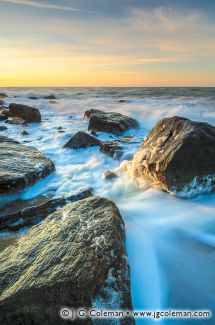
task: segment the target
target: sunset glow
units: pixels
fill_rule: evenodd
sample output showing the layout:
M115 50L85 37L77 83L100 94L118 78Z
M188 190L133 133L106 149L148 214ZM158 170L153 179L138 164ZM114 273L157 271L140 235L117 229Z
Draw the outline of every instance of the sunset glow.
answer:
M174 1L174 7L171 1L152 1L131 1L102 1L94 0L72 1L66 0L60 1L0 0L0 27L1 32L0 71L0 86L215 86L215 25L213 13L214 6L211 1Z

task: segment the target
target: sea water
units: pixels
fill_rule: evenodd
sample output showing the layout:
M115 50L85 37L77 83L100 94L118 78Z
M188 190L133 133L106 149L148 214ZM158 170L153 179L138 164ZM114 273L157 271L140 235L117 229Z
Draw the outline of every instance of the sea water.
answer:
M123 160L129 160L135 152L151 129L159 120L165 117L178 116L186 117L197 121L203 121L215 125L215 88L2 88L1 92L7 93L9 97L5 99L7 104L12 102L25 104L39 108L42 115L42 123L32 123L24 128L30 134L23 137L20 133L23 127L7 124L8 129L0 134L17 140L26 145L36 147L55 162L56 172L25 191L16 195L0 197L1 204L12 202L18 198L27 199L51 192L58 196L74 192L86 185L92 186L95 194L107 197L115 202L119 208L124 220L126 228L126 244L131 272L132 297L134 309L158 310L163 309L209 309L215 313L215 194L203 195L190 199L181 199L159 191L145 181L139 189L125 171ZM83 118L84 112L92 108L118 112L129 115L137 119L140 124L139 130L129 130L125 135L133 136L131 143L127 144L124 156L120 162L113 159L101 153L97 147L75 150L62 147L79 130L87 131L88 121ZM215 324L215 318L208 320L160 320L158 324L198 324L202 325ZM103 179L102 174L107 169L115 170L120 177L110 181ZM103 140L113 140L118 137L101 132L98 137ZM137 324L153 324L157 322L149 319L138 319ZM44 96L54 94L58 99L51 101L44 99ZM39 100L30 100L29 96L36 96ZM63 127L64 133L57 132L59 127Z

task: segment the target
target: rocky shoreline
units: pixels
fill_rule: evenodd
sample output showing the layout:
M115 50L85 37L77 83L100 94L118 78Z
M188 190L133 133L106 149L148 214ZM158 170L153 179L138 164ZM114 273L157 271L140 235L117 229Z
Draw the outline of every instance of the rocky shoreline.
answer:
M0 254L1 269L0 274L0 297L1 310L0 323L5 324L18 323L25 324L59 324L59 310L63 307L92 307L99 303L108 308L125 309L132 310L130 274L125 245L125 232L123 219L116 205L108 199L93 195L93 186L67 196L58 197L54 195L32 203L21 202L13 209L7 210L3 204L0 214L0 231L8 231L11 235L11 240L3 242ZM213 163L215 156L215 127L206 123L195 122L177 116L161 120L146 137L138 150L127 163L127 170L137 185L146 180L157 187L171 194L185 197L215 191L215 168ZM84 117L88 122L88 132L79 130L64 145L65 150L84 150L90 147L98 147L101 152L113 159L122 160L128 145L132 147L133 137L123 134L130 129L138 129L139 123L131 117L118 113L91 109L85 112ZM55 172L55 163L38 150L4 136L0 136L0 194L20 193L42 179ZM4 123L25 126L30 123L43 123L42 115L37 108L13 103L8 106L1 99L0 118L1 122L0 131L6 131ZM119 177L114 171L106 170L104 165L104 178L107 182ZM102 140L98 136L103 133L108 133L118 137L110 141ZM127 318L120 321L121 324L133 324L135 320ZM16 232L27 227L27 231L20 236L16 236ZM52 100L58 99L53 95L43 97ZM7 94L0 94L1 98L7 99ZM61 126L57 132L65 132ZM38 98L30 96L33 101ZM26 131L22 135L29 135Z

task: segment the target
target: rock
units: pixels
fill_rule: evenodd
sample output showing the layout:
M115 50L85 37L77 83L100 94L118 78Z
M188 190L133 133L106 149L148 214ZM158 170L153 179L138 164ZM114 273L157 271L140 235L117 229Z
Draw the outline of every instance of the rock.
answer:
M0 126L0 131L4 131L8 129L7 128L6 126Z
M114 134L120 134L132 128L137 128L138 126L138 122L134 119L130 117L123 115L119 113L111 112L103 112L99 110L93 109L86 111L84 116L88 118L89 118L89 124L88 129L90 130L97 131L101 131Z
M132 163L132 169L137 180L143 178L147 178L167 192L176 193L180 196L192 196L202 192L207 192L215 189L215 127L205 123L196 122L180 117L174 117L161 120L152 130L140 148L134 156Z
M4 194L18 191L23 189L34 184L38 180L45 177L51 173L54 169L54 163L43 155L41 152L34 148L19 144L18 142L8 138L0 136L0 154L1 158L0 163L0 193Z
M67 147L75 149L80 148L86 148L92 146L98 146L100 143L101 142L87 133L80 131L79 131L66 143L64 147Z
M120 160L121 156L122 157L124 150L125 149L121 146L120 146L118 141L117 140L115 141L108 141L100 142L100 151L113 158L113 159Z
M105 170L107 171L104 171L103 176L105 179L110 179L117 178L117 176L115 172L109 170Z
M3 106L5 102L4 101L4 100L0 100L0 107L2 104Z
M56 129L60 130L63 130L63 128L61 126Z
M27 98L29 98L29 99L33 100L37 100L39 99L35 96L31 96Z
M0 113L0 121L3 121L8 119L9 118L5 115Z
M38 109L24 105L20 104L15 104L13 103L9 105L9 110L12 116L20 117L21 118L28 122L41 122L41 115Z
M27 125L26 121L21 118L13 118L7 121L8 124L19 125L26 126Z
M29 135L29 133L25 130L21 130L20 134L24 136L25 135Z
M125 233L123 219L114 203L106 199L98 197L92 197L68 205L55 212L38 225L33 227L29 232L3 251L0 256L1 267L0 272L0 300L1 304L0 323L5 325L16 324L64 324L59 314L63 307L78 308L82 307L89 308L102 304L104 309L132 309L130 287L129 269L125 247ZM132 319L123 319L118 324L132 324ZM92 324L91 320L85 320L83 324Z
M2 108L0 110L0 115L3 115L7 117L10 117L10 113L8 109Z
M54 198L48 199L39 204L22 208L20 208L12 213L0 215L0 230L16 231L23 227L32 226L39 222L55 211L69 203L75 202L91 196L93 195L93 191L91 187L86 187L81 189L76 193L64 197L58 198Z
M4 98L8 97L6 94L2 93L0 93L0 98Z
M51 94L52 95L44 96L44 99L53 100L57 99L55 95Z

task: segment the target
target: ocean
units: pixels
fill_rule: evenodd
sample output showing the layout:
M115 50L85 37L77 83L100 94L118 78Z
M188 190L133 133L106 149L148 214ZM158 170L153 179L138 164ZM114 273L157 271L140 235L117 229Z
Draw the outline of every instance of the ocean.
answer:
M0 134L17 140L24 144L35 147L41 151L55 163L56 172L25 191L16 195L0 196L0 204L13 201L19 198L27 200L42 194L54 193L58 196L76 191L81 187L88 185L93 187L95 194L107 197L115 202L119 208L124 220L126 228L126 244L131 273L132 295L134 309L208 309L215 312L215 194L203 195L187 199L181 199L158 190L146 182L139 188L124 170L125 162L130 159L141 144L144 138L158 121L164 117L181 116L197 121L207 122L215 126L215 88L1 88L0 92L6 93L9 97L5 99L6 103L20 103L39 108L42 115L42 124L33 123L24 128L30 134L24 137L20 132L24 127L7 124L8 129ZM126 150L121 161L114 160L100 152L97 147L74 150L62 147L79 130L87 131L88 122L83 118L84 112L92 108L119 112L136 118L140 124L140 129L127 131L124 135L133 136L131 143L126 144ZM117 171L120 177L110 181L103 179L102 174L108 169ZM177 321L181 324L198 324L203 325L215 323L214 319L201 321L184 320ZM114 140L117 136L102 134L98 138L108 140ZM137 320L137 324L153 324L157 321L148 320ZM51 101L42 98L53 93L58 99ZM159 324L171 324L171 320L161 320ZM57 132L59 127L63 127L64 133ZM39 100L30 100L30 96L36 96ZM9 236L5 231L1 236Z

